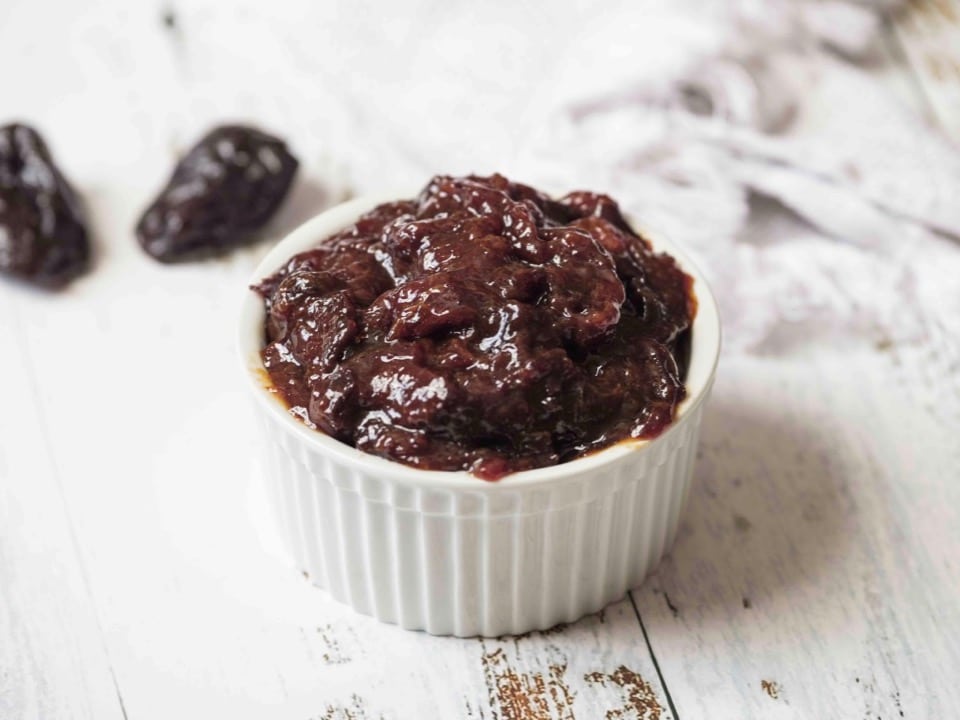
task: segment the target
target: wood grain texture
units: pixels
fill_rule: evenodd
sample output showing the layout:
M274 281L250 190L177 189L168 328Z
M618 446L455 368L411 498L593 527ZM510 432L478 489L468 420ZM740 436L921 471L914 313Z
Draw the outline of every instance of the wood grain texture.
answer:
M930 384L916 366L899 374L891 392L892 358L863 353L830 363L808 362L789 368L762 358L723 375L705 423L698 482L674 551L648 583L634 595L681 717L901 717L947 717L960 699L958 689L946 680L944 668L960 666L960 646L939 629L959 622L960 580L953 565L960 536L957 526L960 489L950 480L960 465L952 452L945 455L951 431L932 414L926 421L914 414L904 423L900 392L919 398ZM841 361L856 380L845 387L826 382ZM891 433L900 434L900 443L890 444Z
M121 718L123 709L97 611L91 601L87 578L79 556L73 526L62 492L58 468L46 435L46 420L37 404L37 386L23 340L24 319L13 290L0 289L0 337L5 338L0 355L0 396L5 411L0 412L0 544L0 718Z

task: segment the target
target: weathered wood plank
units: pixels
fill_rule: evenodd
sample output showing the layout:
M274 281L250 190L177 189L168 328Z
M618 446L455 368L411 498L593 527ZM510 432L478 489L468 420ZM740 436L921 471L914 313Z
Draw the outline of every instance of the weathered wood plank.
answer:
M893 21L896 36L912 69L923 88L938 123L950 137L960 142L960 3L956 0L913 0L894 16Z
M959 398L955 380L939 389L932 373L918 372L918 364L893 366L896 352L930 366L909 350L850 353L843 360L788 363L761 358L724 369L705 423L700 466L690 509L673 552L649 583L635 594L656 654L681 717L946 717L960 702L960 690L951 679L960 663L960 644L942 629L960 623L960 572L954 560L960 541L960 487L954 482L960 462L946 419L913 411L945 393ZM850 382L837 382L841 364ZM956 404L949 411L955 425Z
M52 457L46 422L37 402L37 382L29 355L24 351L23 328L32 318L18 306L45 302L25 287L0 288L0 399L0 560L0 718L72 718L93 720L123 717L122 699L115 680L96 609L90 600L89 589L58 480L59 469Z

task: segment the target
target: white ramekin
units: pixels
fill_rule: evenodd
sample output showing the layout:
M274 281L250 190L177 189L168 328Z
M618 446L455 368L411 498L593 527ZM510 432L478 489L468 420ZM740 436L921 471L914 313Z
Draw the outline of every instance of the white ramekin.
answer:
M263 480L282 540L296 565L336 599L383 621L435 634L463 636L517 634L575 620L621 598L655 567L673 540L689 488L703 408L713 382L720 345L720 325L715 301L701 274L674 245L658 239L653 245L670 253L693 278L698 309L693 328L691 359L686 381L687 395L670 427L653 441L628 441L562 465L516 473L490 483L464 472L423 471L363 453L309 428L292 416L271 388L259 355L264 342L264 308L260 297L250 290L243 300L239 332L239 351L268 451ZM297 228L268 254L253 274L252 284L273 273L292 256L355 221L361 213L392 198L363 198L334 207Z

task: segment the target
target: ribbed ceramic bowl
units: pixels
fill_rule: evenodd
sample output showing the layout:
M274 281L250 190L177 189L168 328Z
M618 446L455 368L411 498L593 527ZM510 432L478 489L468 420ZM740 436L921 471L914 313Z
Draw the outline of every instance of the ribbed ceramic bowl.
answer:
M489 483L467 473L420 470L360 452L308 427L291 415L271 388L259 355L264 342L264 308L260 297L250 290L243 301L239 332L239 351L268 451L263 478L282 540L296 565L317 585L357 611L406 628L460 636L517 634L573 621L622 597L655 567L672 542L689 489L702 412L713 381L720 345L720 328L716 304L701 274L675 246L658 239L654 246L671 254L693 278L698 309L693 328L687 395L670 427L653 441L627 441L566 464L512 474ZM251 279L252 284L277 271L290 257L354 222L361 213L392 198L363 198L337 206L308 221L283 240L264 258Z

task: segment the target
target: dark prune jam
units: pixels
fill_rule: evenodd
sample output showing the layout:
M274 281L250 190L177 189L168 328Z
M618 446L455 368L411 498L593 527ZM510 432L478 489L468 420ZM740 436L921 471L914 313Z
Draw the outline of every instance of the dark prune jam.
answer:
M201 139L177 165L168 183L141 218L136 229L137 238L147 254L163 262L176 262L221 254L252 239L256 230L260 229L276 211L289 190L299 163L280 139L250 127L229 125L217 127Z
M0 272L48 287L59 287L84 272L89 266L90 246L80 201L68 182L58 169L44 141L34 129L21 124L10 124L0 127Z
M696 307L691 278L669 256L658 253L624 221L617 204L607 196L578 191L556 201L529 187L498 176L435 177L416 199L379 205L349 227L290 259L282 269L255 287L265 300L267 316L262 360L274 386L293 412L313 427L363 451L424 469L468 471L492 481L512 472L561 463L628 438L653 438L666 428L684 394L682 358Z

